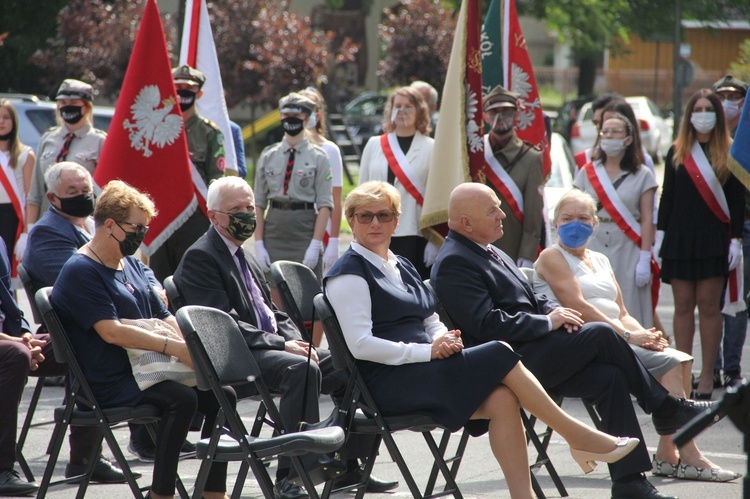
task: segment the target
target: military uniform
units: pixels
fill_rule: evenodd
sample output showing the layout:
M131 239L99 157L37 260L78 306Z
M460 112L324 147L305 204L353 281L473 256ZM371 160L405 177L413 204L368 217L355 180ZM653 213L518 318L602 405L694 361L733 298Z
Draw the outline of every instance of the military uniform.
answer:
M184 123L189 152L192 161L206 186L213 180L223 176L226 168L224 145L224 137L217 125L195 113ZM149 260L149 265L160 282L167 277L173 274L180 262L185 251L208 230L210 223L201 210L197 209L190 218L175 231L156 251ZM173 70L173 76L176 83L183 81L197 84L201 87L205 80L205 75L196 69L183 65Z
M325 151L303 139L294 146L296 152L294 166L286 195L282 192L290 146L286 139L267 147L263 151L258 161L255 179L255 203L263 208L270 204L266 217L264 235L264 243L272 261L287 260L302 262L306 250L312 238L318 209L325 207L332 209L333 205L331 168ZM321 259L314 270L321 277Z

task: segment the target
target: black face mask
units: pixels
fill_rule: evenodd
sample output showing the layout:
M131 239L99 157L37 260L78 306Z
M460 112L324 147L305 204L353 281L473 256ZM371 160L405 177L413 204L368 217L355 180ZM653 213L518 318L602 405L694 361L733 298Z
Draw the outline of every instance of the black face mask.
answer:
M304 120L296 117L287 117L281 120L282 126L285 132L291 136L296 136L304 130L303 123Z
M227 214L229 218L229 225L225 228L231 237L238 241L244 241L250 238L255 231L257 223L257 217L255 212L220 212Z
M3 135L0 135L0 140L3 141L11 139L11 138L13 135L13 131L12 131L7 134Z
M94 212L95 204L94 194L90 193L82 193L82 194L75 196L64 198L54 195L60 202L60 206L59 211L70 216L81 218L90 216Z
M179 105L182 112L183 112L189 109L194 105L197 93L185 89L177 90L179 98Z
M115 222L125 233L125 238L121 241L116 238L112 233L109 237L113 237L118 242L121 253L124 257L133 255L137 250L145 238L146 232L145 230L136 232L126 232L119 223Z
M79 122L83 117L83 107L81 106L68 105L60 108L60 113L62 118L66 123L71 124L75 124Z

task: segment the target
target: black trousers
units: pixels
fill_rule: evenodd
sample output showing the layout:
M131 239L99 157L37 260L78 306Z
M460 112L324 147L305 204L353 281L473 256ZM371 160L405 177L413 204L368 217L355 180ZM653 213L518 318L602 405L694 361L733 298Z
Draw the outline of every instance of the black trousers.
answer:
M602 431L615 436L640 438L640 445L625 458L609 466L611 478L615 480L631 474L644 472L651 469L651 462L630 396L634 396L645 412L649 414L666 400L668 393L648 372L627 343L608 325L594 322L584 325L578 332L568 333L563 329L559 329L538 340L514 345L515 350L523 356L523 363L538 379L548 392L558 395L580 398L594 404L602 420Z
M163 381L143 391L143 397L138 405L149 404L162 408L162 416L157 427L156 454L151 490L157 494L171 496L175 494L175 483L177 472L179 453L188 433L191 422L196 409L200 410L205 416L201 437L206 438L210 436L219 408L218 401L211 391L202 391L171 381ZM204 490L212 492L226 492L227 463L213 463ZM224 389L231 402L236 406L236 398L233 388L225 387Z

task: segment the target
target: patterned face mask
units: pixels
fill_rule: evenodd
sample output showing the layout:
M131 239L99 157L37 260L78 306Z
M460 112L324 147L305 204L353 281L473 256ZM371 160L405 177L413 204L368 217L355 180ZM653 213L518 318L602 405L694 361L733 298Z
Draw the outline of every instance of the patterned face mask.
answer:
M231 237L238 241L244 241L250 238L255 231L257 222L256 212L223 212L215 209L216 212L227 214L229 218L229 225L225 228Z

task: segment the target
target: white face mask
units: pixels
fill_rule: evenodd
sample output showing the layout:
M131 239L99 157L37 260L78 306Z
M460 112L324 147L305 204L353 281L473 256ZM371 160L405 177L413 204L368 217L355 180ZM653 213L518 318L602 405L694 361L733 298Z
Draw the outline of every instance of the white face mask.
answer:
M316 113L312 113L310 117L309 121L306 126L307 129L314 129L317 124L317 117Z
M706 134L712 131L716 124L716 114L713 110L708 112L696 112L692 114L691 119L691 123L697 132L702 134Z
M740 112L740 103L743 100L735 101L724 100L722 103L723 108L725 112L726 118L727 121L731 121L735 119L739 116Z
M601 138L599 145L600 149L605 153L607 157L611 157L616 156L625 150L627 146L625 143L627 138L622 139L616 138Z

